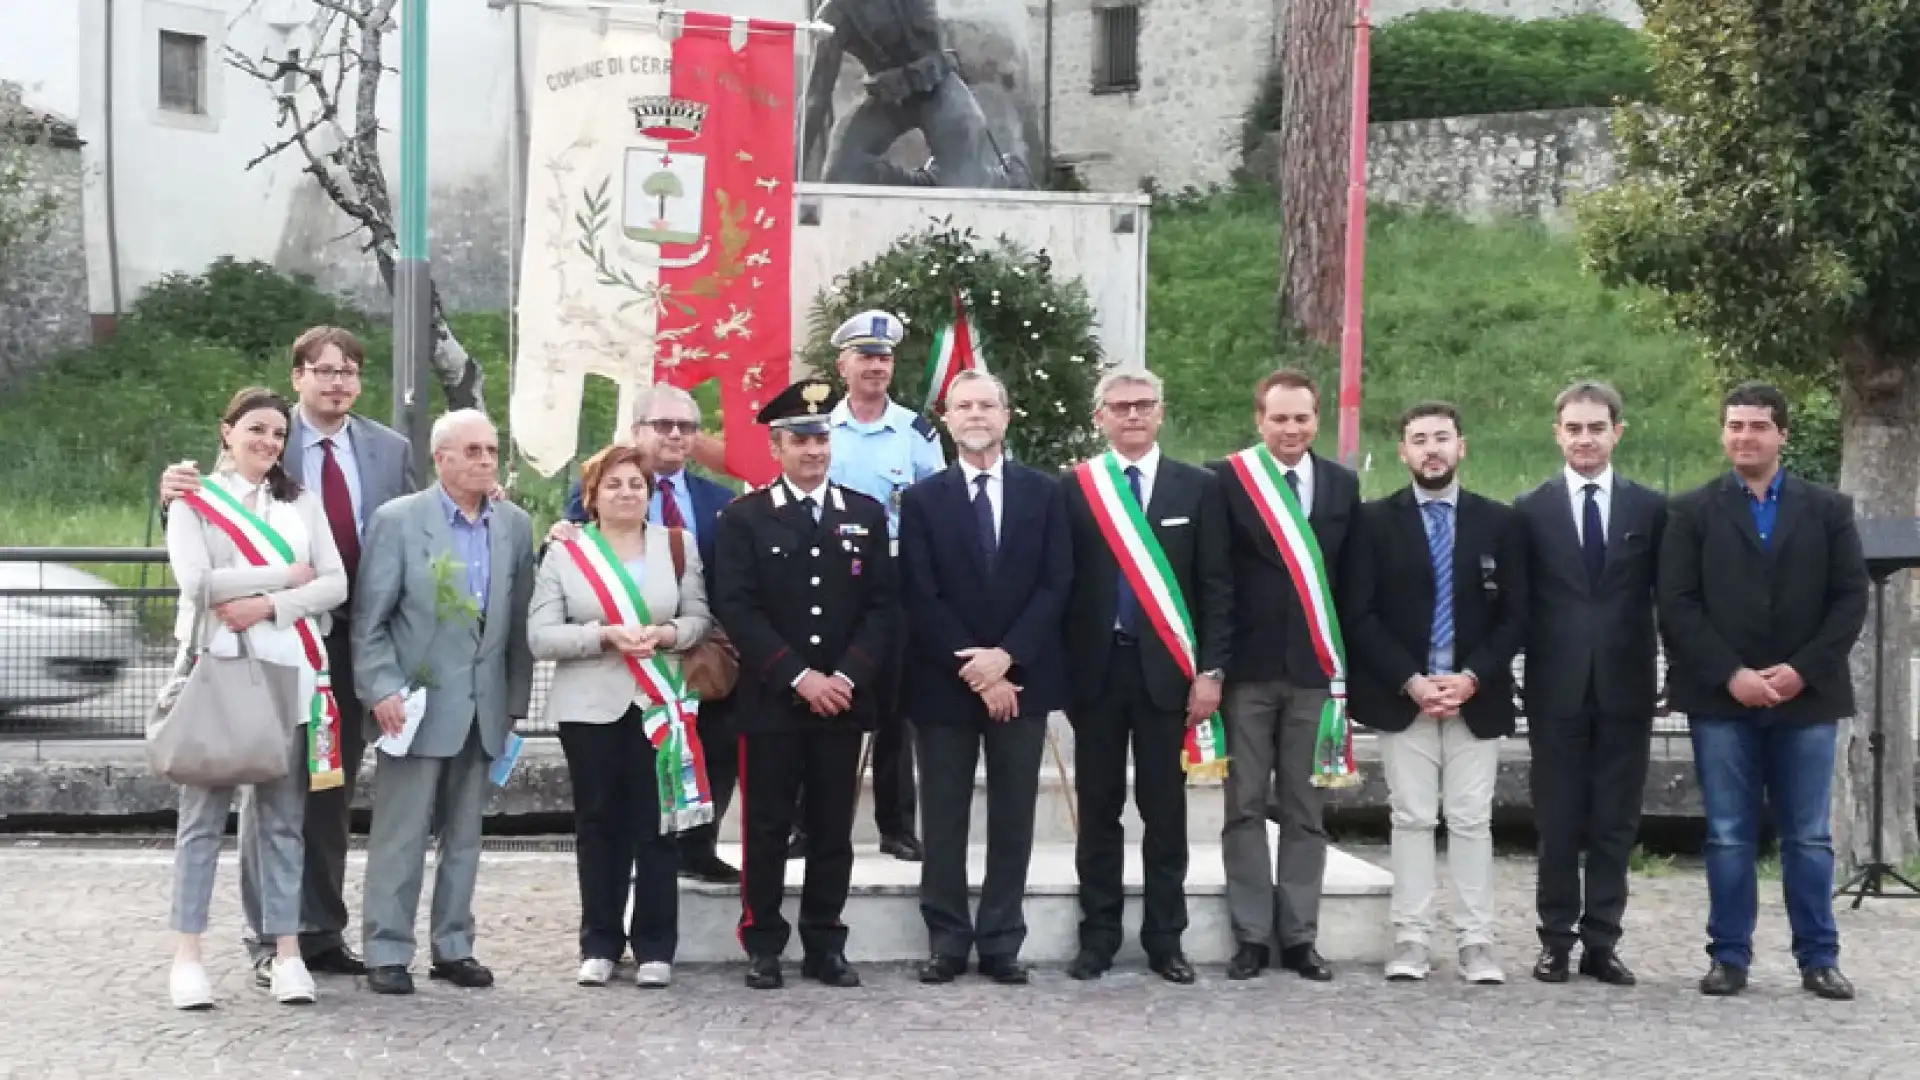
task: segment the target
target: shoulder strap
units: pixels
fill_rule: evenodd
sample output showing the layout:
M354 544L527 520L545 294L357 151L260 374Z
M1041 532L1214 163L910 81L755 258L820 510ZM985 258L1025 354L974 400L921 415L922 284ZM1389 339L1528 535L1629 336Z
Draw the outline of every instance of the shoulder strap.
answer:
M684 529L675 527L668 529L670 540L670 548L676 583L685 575L685 559L683 535Z

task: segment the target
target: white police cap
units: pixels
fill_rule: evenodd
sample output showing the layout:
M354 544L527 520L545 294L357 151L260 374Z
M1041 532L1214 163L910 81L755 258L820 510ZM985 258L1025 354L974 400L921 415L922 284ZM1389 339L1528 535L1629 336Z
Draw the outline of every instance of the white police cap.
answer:
M831 343L835 349L853 348L868 354L890 354L904 337L904 327L899 318L885 311L869 310L852 316L840 325L831 338Z

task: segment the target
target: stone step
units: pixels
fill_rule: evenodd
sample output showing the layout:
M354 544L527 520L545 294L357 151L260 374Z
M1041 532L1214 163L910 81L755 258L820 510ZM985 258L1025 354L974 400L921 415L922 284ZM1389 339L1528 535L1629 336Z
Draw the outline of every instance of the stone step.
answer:
M929 945L918 903L919 864L904 863L866 849L857 851L851 892L843 917L849 928L848 957L855 961L901 961L925 958ZM1391 874L1385 869L1335 848L1328 853L1317 946L1330 961L1384 964L1391 942L1388 914ZM1071 961L1078 949L1077 881L1072 844L1036 843L1030 865L1025 907L1028 935L1021 957L1035 963L1061 964ZM1192 843L1186 889L1189 924L1182 943L1189 958L1198 964L1225 964L1234 950L1219 843ZM682 881L679 959L686 961L736 961L742 958L735 935L740 910L738 888ZM1141 908L1141 873L1137 842L1128 844L1126 866L1126 943L1116 961L1123 964L1144 964L1137 937ZM794 859L786 863L786 917L795 921L805 863ZM976 898L984 869L984 845L969 848L969 878ZM740 849L730 843L721 847L722 856L737 865ZM801 953L796 931L787 953L796 960Z

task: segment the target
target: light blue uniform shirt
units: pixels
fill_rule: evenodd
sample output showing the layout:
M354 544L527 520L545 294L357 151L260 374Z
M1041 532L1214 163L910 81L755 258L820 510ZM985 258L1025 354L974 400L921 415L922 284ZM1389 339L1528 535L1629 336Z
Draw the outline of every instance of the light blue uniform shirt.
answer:
M934 429L914 411L890 400L885 412L875 423L863 423L855 419L845 399L830 413L831 462L829 480L878 500L887 510L890 536L897 547L901 495L907 486L947 468L944 452Z

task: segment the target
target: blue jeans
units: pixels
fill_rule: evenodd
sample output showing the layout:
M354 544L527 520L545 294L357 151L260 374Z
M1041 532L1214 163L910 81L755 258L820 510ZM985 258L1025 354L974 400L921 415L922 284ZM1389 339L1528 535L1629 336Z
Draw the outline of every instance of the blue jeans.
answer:
M1784 896L1791 928L1793 954L1801 969L1836 966L1840 942L1832 904L1834 858L1830 829L1830 796L1836 749L1837 724L1797 725L1777 722L1770 710L1756 710L1731 717L1694 717L1691 722L1692 743L1707 823L1706 863L1710 900L1708 953L1715 961L1744 969L1750 966L1758 903L1757 850L1762 808L1770 805L1780 850Z

